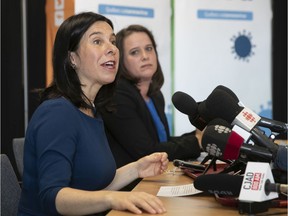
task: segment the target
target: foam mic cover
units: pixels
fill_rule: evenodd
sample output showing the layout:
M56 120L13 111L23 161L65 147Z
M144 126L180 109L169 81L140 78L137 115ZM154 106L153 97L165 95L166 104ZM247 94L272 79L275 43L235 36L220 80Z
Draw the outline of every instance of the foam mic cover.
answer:
M230 123L232 123L235 118L240 112L240 111L244 108L239 106L237 102L227 93L224 91L217 89L215 89L207 98L205 102L206 108L210 115L221 118L229 122Z
M218 125L232 129L232 125L227 122L226 120L219 118L215 118L210 121L209 122L207 125L207 127L213 125Z
M187 115L191 124L197 128L197 129L202 130L206 127L207 123L206 119L203 118L199 115L198 110L198 105L194 99L189 95L185 93L178 91L179 92L175 92L172 97L172 102L175 107L181 112Z
M230 122L231 123L236 115L240 112L238 104L239 100L237 96L235 95L233 91L224 86L219 85L215 88L207 98L207 99L198 104L198 111L201 116L207 120L212 119L218 117L226 120ZM228 119L227 120L227 115L228 113L229 115ZM227 110L229 112L226 114ZM232 104L232 107L229 106ZM229 114L232 111L232 113Z
M209 174L201 175L195 178L194 183L194 187L198 190L199 190L213 194L217 193L215 194L230 196L234 196L238 197L240 193L243 179L243 176L226 174L222 173L224 174Z
M207 127L203 133L202 140L202 146L203 148L209 155L214 156L227 160L234 160L238 158L239 157L241 145L244 143L244 139L240 135L233 131L228 127L227 127L220 125L209 125L211 126L207 126Z
M237 103L239 103L239 99L235 93L230 89L229 88L222 85L218 85L215 89L216 91L216 89L221 90L225 92L231 96Z
M175 107L181 112L189 116L193 116L192 117L196 114L197 114L198 110L198 105L194 99L189 95L183 92L177 91L179 92L175 92L172 97L172 102Z

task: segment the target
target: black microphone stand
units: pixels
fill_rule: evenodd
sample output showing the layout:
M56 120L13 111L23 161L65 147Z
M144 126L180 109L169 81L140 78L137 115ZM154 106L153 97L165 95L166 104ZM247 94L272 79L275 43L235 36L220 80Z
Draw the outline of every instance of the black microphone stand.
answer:
M232 172L242 174L245 172L247 161L244 155L241 158L241 156L236 160L232 160L234 161L219 158L215 156L209 155L207 155L203 160L201 163L203 166L207 161L211 160L209 164L208 164L203 172L203 175L207 173L209 169L213 166L213 171L217 171L217 166L216 161L219 160L224 162L228 165L223 170L218 173L228 173Z
M245 171L247 163L244 161L238 159L234 161L227 167L222 171L219 173L227 173L234 172L234 174L241 174L245 173Z
M217 171L217 166L216 161L219 160L224 162L228 164L231 164L232 162L233 161L217 158L219 157L213 156L208 154L203 160L201 163L203 166L207 161L211 160L209 164L208 164L203 172L203 174L206 174L207 172L211 167L212 165L213 167L213 171Z

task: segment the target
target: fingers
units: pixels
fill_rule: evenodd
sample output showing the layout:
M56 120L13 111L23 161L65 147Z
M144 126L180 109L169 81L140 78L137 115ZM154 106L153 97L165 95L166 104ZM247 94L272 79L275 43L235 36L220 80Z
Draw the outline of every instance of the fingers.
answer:
M167 153L163 152L165 153L160 153L162 157L161 158L161 164L162 162L161 167L161 173L165 171L167 169L168 165L169 162Z
M152 154L154 157L154 161L157 162L161 162L159 169L160 168L159 172L160 170L160 173L162 173L167 169L168 165L169 162L167 153L165 152L159 152Z
M144 192L133 192L136 194L131 194L133 198L130 199L131 201L127 207L127 211L128 210L136 214L141 214L143 210L144 211L151 214L160 214L166 212L166 210L164 206L159 198L150 194L148 194Z
M151 155L155 161L159 161L160 159L161 162L165 162L165 164L168 160L168 156L166 152L156 152L158 153L154 153Z
M167 153L159 152L155 153L153 153L138 160L136 164L136 168L138 172L138 177L142 178L149 177L161 174L167 169L169 163Z
M168 161L168 154L165 152L159 154L163 155L162 156L161 161L164 162Z
M160 214L166 212L166 210L161 200L157 197L153 195L149 194L145 192L136 192L130 191L132 192L114 192L109 194L108 202L110 202L111 208L117 210L127 210L133 213L137 214L141 214L142 212L146 212L152 214Z

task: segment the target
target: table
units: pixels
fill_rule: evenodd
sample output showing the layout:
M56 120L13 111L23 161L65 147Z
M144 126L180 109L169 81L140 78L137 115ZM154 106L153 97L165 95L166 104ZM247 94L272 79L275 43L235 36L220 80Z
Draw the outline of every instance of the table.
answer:
M212 195L205 195L201 193L196 195L181 197L159 197L164 204L167 211L165 214L161 214L161 216L217 216L215 215L224 216L231 216L235 215L240 216L238 208L234 207L224 206L215 200L215 197ZM187 184L191 184L194 180L186 175L180 171L173 172L173 164L169 162L169 167L168 171L159 176L146 178L141 181L132 191L144 191L156 195L158 192L161 186L173 186ZM267 215L287 215L287 208L269 208L268 211L260 214L258 214L262 216ZM126 211L120 211L112 210L106 215L111 216L127 216L136 215ZM151 214L144 213L140 215L147 216L151 216Z

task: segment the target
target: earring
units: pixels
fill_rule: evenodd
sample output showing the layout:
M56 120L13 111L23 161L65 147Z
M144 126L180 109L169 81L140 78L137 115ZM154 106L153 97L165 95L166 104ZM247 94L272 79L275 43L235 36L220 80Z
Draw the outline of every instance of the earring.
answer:
M75 70L76 66L76 64L71 63L71 67Z

